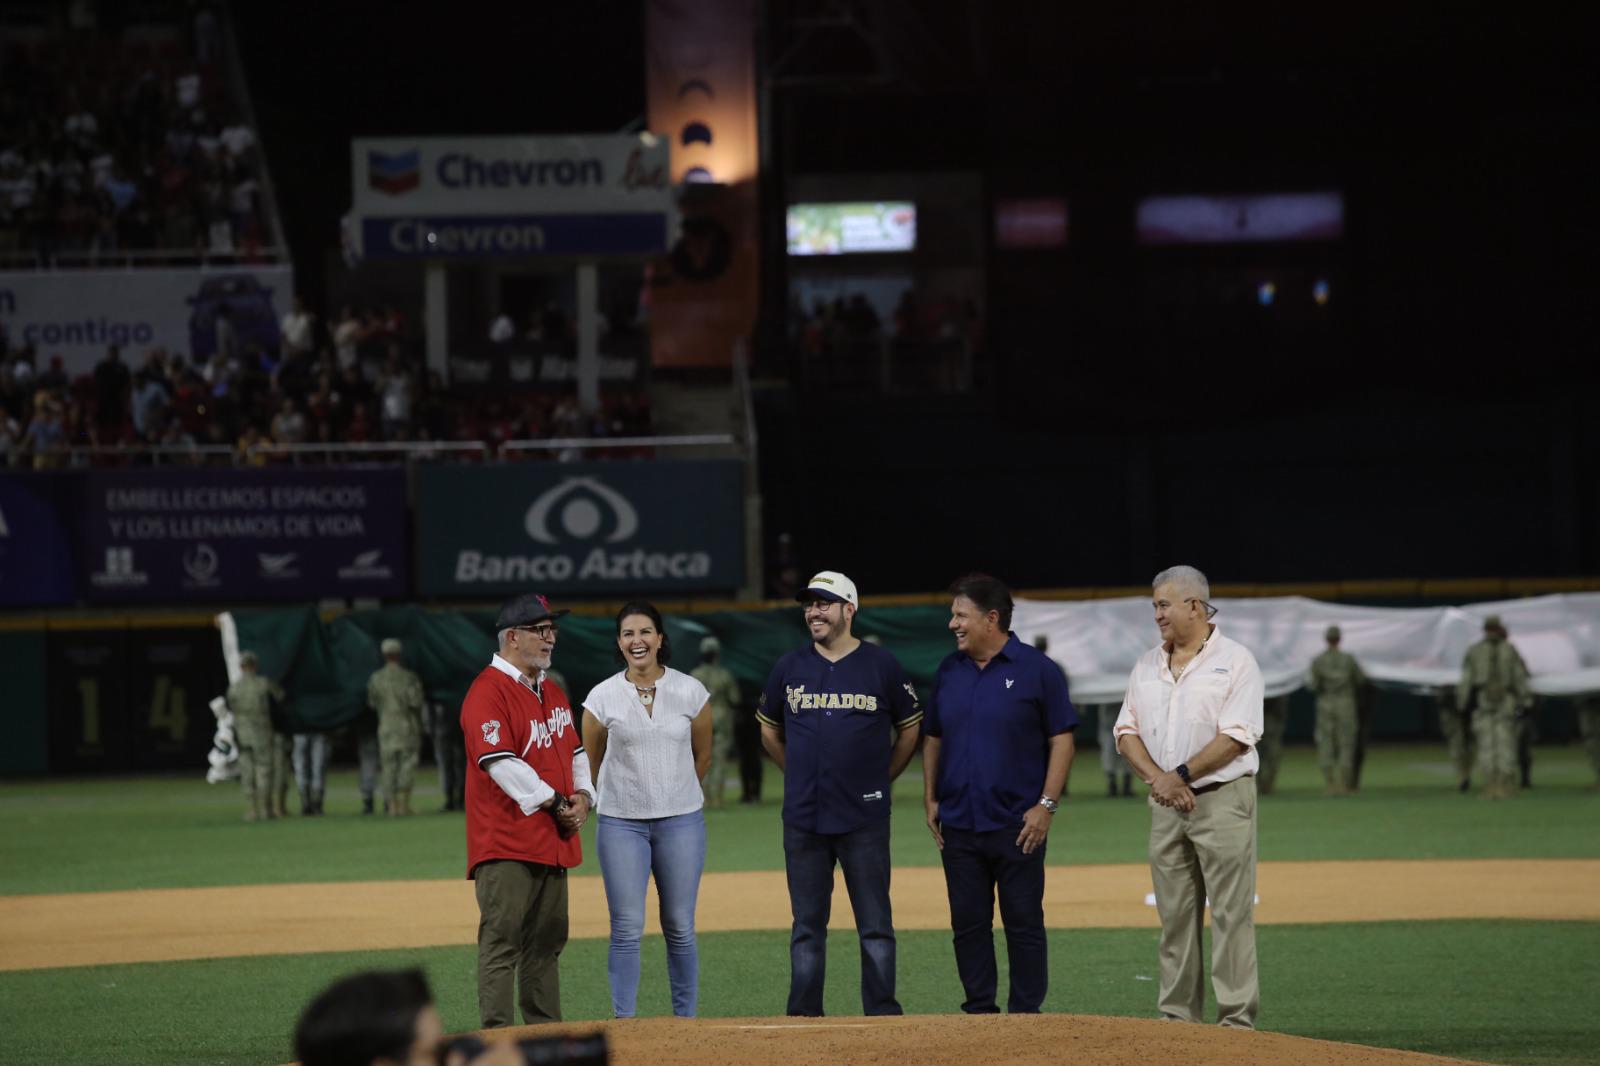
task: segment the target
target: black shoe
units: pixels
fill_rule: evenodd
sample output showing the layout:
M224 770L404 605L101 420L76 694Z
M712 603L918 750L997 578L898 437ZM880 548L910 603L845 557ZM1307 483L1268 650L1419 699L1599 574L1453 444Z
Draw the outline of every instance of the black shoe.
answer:
M1124 775L1122 779L1122 788L1121 795L1125 797L1132 797L1134 794L1132 786L1132 780L1131 775Z
M1471 787L1470 778L1462 778L1458 786L1458 792L1463 793L1469 792Z
M1115 775L1108 775L1108 797L1117 797L1118 793Z
M372 815L374 812L374 800L372 796L363 797L362 815Z

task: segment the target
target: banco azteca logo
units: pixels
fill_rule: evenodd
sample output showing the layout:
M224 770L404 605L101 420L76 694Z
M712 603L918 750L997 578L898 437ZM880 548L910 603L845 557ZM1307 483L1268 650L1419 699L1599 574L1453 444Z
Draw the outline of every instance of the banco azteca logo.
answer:
M555 544L565 540L587 540L602 539L608 543L617 543L633 537L640 527L637 510L624 496L594 477L570 477L539 495L525 513L524 526L529 536L540 543Z

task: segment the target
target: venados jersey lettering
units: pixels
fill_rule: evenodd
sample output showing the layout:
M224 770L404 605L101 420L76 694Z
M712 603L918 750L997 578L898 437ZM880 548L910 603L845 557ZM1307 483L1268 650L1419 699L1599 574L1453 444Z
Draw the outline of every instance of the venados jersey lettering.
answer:
M801 710L810 709L833 710L858 710L874 712L878 709L878 696L855 693L806 693L803 686L786 686L787 700L791 713L797 713Z

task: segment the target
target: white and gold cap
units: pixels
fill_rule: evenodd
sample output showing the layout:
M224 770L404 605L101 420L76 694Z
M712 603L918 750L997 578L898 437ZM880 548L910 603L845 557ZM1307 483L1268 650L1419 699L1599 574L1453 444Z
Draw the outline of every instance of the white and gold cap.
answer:
M843 602L859 608L859 600L856 587L853 581L841 573L833 571L822 571L813 576L796 598L803 603L818 598L835 602Z

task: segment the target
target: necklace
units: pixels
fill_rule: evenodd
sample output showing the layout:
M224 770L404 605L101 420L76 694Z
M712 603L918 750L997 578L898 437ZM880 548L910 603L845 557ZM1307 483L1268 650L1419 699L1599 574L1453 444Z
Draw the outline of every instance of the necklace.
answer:
M636 685L635 686L636 692L641 703L647 707L651 706L655 697L656 686L652 685L647 688Z
M1209 639L1209 633L1206 638L1195 651L1188 661L1182 666L1173 671L1173 678L1175 684L1202 651Z

